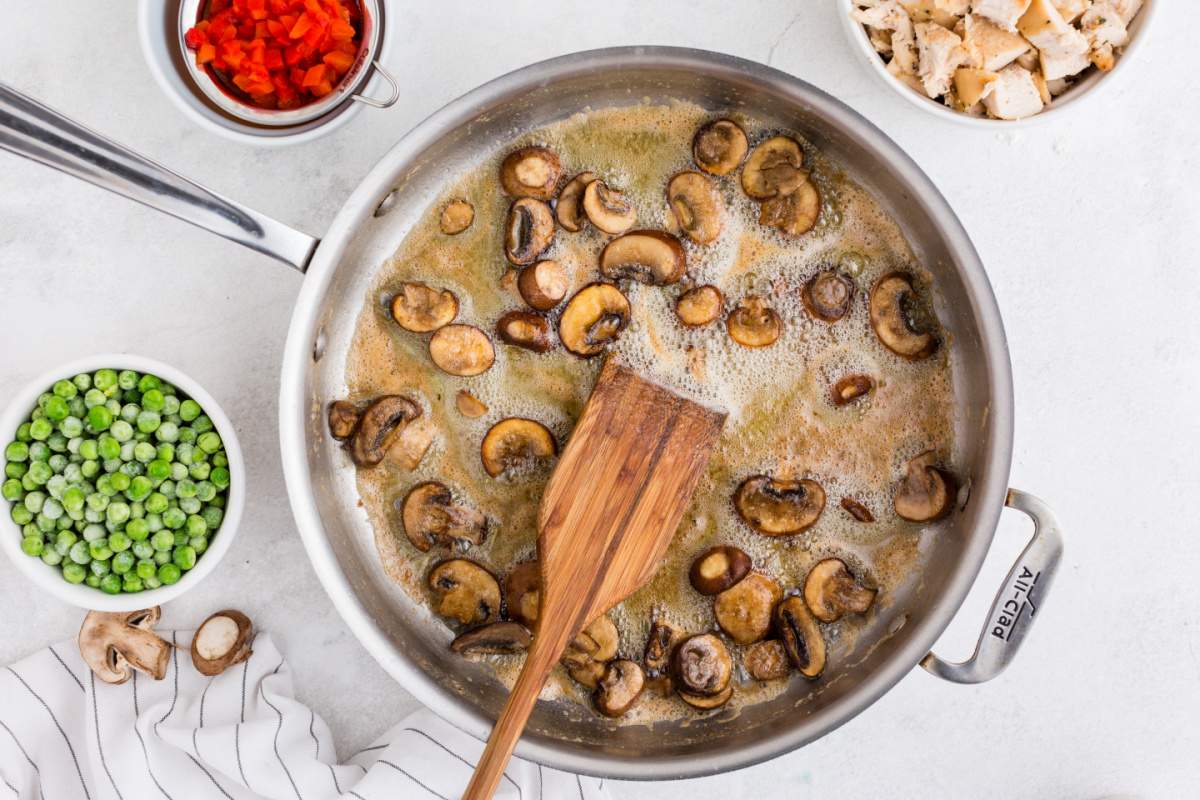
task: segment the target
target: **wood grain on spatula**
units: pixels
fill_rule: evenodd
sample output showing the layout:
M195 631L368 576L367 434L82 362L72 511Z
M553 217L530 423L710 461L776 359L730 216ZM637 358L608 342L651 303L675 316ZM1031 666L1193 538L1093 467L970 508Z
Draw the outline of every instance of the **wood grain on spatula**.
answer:
M586 624L624 599L652 577L672 539L717 440L726 415L686 399L609 361L602 371L543 494L539 517L538 558L542 575L538 628L522 671L497 722L463 800L483 800L491 798L549 673L570 641Z

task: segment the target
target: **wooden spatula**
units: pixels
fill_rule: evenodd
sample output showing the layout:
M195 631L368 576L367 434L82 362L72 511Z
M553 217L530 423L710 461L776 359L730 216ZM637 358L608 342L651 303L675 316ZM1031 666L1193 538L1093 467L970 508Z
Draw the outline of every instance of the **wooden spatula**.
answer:
M604 367L543 494L539 517L538 555L542 580L538 628L520 675L493 730L463 800L485 800L491 798L550 671L574 636L596 617L610 609L651 578L675 532L718 437L726 415L683 398L609 361Z

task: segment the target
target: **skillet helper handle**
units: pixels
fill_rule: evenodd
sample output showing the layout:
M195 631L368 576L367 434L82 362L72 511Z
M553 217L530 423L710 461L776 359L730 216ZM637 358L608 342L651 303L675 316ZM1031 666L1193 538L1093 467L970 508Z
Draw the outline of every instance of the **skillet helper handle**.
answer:
M1045 597L1055 576L1062 556L1063 546L1060 528L1048 506L1037 497L1014 489L1009 489L1005 505L1022 511L1034 521L1034 535L1010 571L993 604L974 653L967 661L959 663L947 662L931 652L922 659L921 665L932 674L952 682L971 684L985 682L999 675L1015 656L1041 608Z
M305 271L318 243L317 239L223 197L84 127L0 82L0 148L41 163L166 213L284 262L301 272Z

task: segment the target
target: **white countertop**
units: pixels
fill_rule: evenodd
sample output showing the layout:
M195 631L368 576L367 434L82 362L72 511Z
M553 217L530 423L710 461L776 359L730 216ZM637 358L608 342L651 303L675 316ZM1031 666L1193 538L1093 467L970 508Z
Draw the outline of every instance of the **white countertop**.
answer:
M767 764L718 778L669 784L609 783L618 798L813 797L1075 798L1195 796L1200 770L1200 528L1194 520L1200 493L1200 190L1200 110L1182 62L1195 48L1181 2L1164 2L1149 43L1106 95L1063 119L1014 133L980 132L935 121L886 91L850 53L831 4L809 0L607 2L393 2L402 31L387 64L403 80L404 97L388 112L367 111L327 139L283 150L234 145L198 128L176 110L152 81L137 45L135 3L5 2L0 79L216 190L314 233L321 233L361 176L399 136L443 103L504 71L568 51L631 43L680 45L724 51L784 68L845 100L898 141L930 175L958 212L987 265L1006 323L1016 382L1016 441L1011 483L1047 499L1067 533L1065 563L1038 625L1009 672L982 687L949 686L917 669L868 711L821 741ZM281 474L276 423L277 373L299 276L256 254L38 165L0 153L0 403L46 366L89 352L126 349L174 363L204 384L233 416L246 451L250 498L240 535L218 572L165 610L165 626L191 627L218 607L239 606L275 635L295 667L299 694L330 722L343 756L367 742L416 703L374 663L342 623L312 572L293 525ZM83 614L37 592L6 562L0 564L0 665L75 632ZM995 590L1028 534L1026 523L1009 513L974 593L937 648L945 656L967 655Z

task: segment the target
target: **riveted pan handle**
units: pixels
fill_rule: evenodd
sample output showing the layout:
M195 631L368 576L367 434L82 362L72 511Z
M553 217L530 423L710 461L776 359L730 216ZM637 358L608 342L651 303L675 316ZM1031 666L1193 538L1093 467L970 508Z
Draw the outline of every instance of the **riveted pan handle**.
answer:
M304 273L318 243L317 239L217 194L120 145L80 125L0 82L0 148L49 166L159 210L277 259Z
M956 683L982 683L999 675L1015 656L1041 608L1061 560L1063 547L1060 529L1050 509L1038 497L1010 488L1005 504L1029 515L1035 524L1033 536L1010 571L993 604L973 655L966 662L949 663L931 652L922 659L921 665L932 674Z

